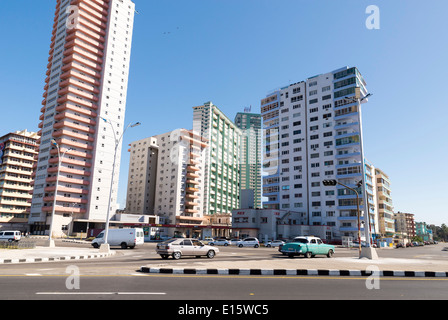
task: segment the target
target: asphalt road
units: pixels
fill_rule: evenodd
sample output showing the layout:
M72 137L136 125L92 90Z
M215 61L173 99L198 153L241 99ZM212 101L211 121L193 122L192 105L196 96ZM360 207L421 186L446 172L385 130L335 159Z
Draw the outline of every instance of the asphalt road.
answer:
M371 279L351 277L276 276L163 275L159 274L143 274L138 271L142 265L156 265L162 263L161 258L154 252L155 244L145 244L144 246L131 250L118 249L116 255L110 258L83 261L42 263L7 265L0 265L0 299L39 300L146 300L228 300L236 301L245 300L272 300L325 299L331 300L336 299L350 300L355 299L383 299L404 300L417 299L446 300L448 296L448 279L422 278L391 278ZM443 245L401 249L379 250L380 257L390 257L416 259L448 259L448 252L442 252ZM278 256L277 248L249 248L219 247L221 252L215 259L238 260L255 260ZM163 264L186 267L198 259L186 258L179 260L163 260ZM357 256L357 250L341 249L336 252L338 256ZM61 246L89 246L84 244L58 243ZM209 260L203 257L200 262Z

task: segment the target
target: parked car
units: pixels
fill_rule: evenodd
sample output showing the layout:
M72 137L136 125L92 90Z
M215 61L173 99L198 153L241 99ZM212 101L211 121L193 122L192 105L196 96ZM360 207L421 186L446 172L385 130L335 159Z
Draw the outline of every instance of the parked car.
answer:
M19 231L0 231L0 241L17 242L21 240L21 232Z
M302 237L296 237L293 242L287 243L281 247L281 251L282 253L291 257L298 255L302 255L308 258L314 257L316 255L325 255L330 258L332 257L335 251L335 246L323 243L321 239L317 237L304 236Z
M174 238L158 244L156 251L163 259L168 259L171 255L175 260L179 259L183 256L194 256L198 257L205 256L208 258L214 258L217 253L219 253L219 249L213 246L205 245L200 241L196 239L186 238Z
M142 228L124 228L122 229L109 229L108 233L108 237L107 241L110 246L119 246L123 249L129 248L133 249L136 246L144 244L144 233ZM95 248L99 248L101 244L105 243L104 237L105 232L104 230L98 234L96 238L92 241L91 245Z
M215 246L213 245L222 246L228 246L232 243L229 240L225 239L218 239L210 241L209 241L208 245Z
M233 245L237 245L237 244L240 240L241 239L234 238L230 240L230 244Z
M214 240L214 239L210 237L206 237L208 238L205 238L201 240L200 241L205 244L210 244L208 243Z
M280 240L271 240L273 241L269 241L264 245L267 247L277 247L282 246L286 243L284 241Z
M258 239L253 237L248 237L250 238L246 238L237 242L237 246L240 247L251 247L258 248L259 246L259 241Z

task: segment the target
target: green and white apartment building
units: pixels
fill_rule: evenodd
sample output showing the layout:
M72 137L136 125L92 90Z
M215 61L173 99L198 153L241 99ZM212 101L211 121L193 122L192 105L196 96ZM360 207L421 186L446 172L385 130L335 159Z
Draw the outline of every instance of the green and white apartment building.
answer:
M150 223L151 235L167 236L208 237L230 235L232 210L240 207L240 162L242 131L216 106L207 101L204 105L193 107L193 130L179 129L130 143L131 157L127 193L126 214L138 216L141 221L147 221L147 215L152 216L154 223Z
M232 210L240 207L240 177L239 172L241 148L242 131L216 106L211 102L207 102L200 106L193 107L193 132L199 135L209 143L204 160L204 173L205 179L203 193L203 205L205 214L208 216L210 224L216 227L222 227L222 230L215 230L212 235L229 235L231 223Z
M331 226L332 232L326 238L339 239L350 237L356 239L358 229L356 195L351 191L340 185L334 186L324 186L321 180L334 179L358 191L360 198L361 219L366 222L362 227L363 233L374 232L376 214L375 173L364 157L362 134L361 99L367 95L366 82L356 67L345 67L334 71L312 77L300 82L294 83L269 93L261 102L261 112L263 119L263 167L266 175L263 176L263 195L268 200L263 203L264 208L293 211L298 218L293 221L297 224L316 226ZM366 203L369 203L369 221L366 217ZM369 231L364 229L366 225L370 221ZM356 186L362 180L361 187ZM365 98L362 103L368 102Z

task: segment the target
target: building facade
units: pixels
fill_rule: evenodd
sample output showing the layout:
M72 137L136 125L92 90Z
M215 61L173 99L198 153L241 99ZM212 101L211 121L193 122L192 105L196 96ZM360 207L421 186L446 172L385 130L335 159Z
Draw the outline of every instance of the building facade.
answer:
M36 167L36 157L37 155L39 134L34 132L22 131L13 132L0 137L0 230L18 230L24 232L28 232L28 220L31 204L33 180L35 175L34 171Z
M158 221L157 235L169 237L176 236L197 237L202 236L202 230L208 225L208 221L204 216L204 208L203 201L205 177L204 172L204 162L206 150L208 146L207 142L200 136L191 131L184 129L179 129L158 135L131 143L131 158L129 171L126 212L130 214L150 214L156 216Z
M391 187L389 176L380 169L375 167L375 178L377 199L378 207L378 211L379 231L382 237L393 237L395 234L395 221L393 209L393 204L392 200Z
M261 112L263 119L263 166L265 173L263 180L263 195L268 198L263 204L264 208L300 211L302 224L332 226L333 238L356 237L358 231L356 196L353 192L340 185L327 187L322 184L323 179L335 179L357 190L361 196L360 208L363 213L366 207L365 167L362 147L360 101L367 93L366 83L356 67L346 67L324 74L318 75L273 91L261 100ZM357 186L361 180L361 187Z
M235 125L242 131L241 144L240 171L240 190L253 190L254 196L254 208L262 208L262 188L261 167L262 163L261 159L262 155L261 128L261 115L259 114L244 112L238 112L235 118Z
M156 137L150 137L138 141L132 142L129 149L130 155L127 190L126 209L127 213L143 215L154 215L154 207L156 184L157 175L158 153L159 146Z
M243 239L247 237L257 237L261 243L276 239L289 240L297 236L308 235L318 236L323 240L328 242L332 240L332 227L324 225L305 225L300 223L302 218L302 213L288 210L270 209L238 209L233 211L232 228L233 236Z
M429 242L433 241L433 233L431 229L426 223L427 222L417 222L415 223L416 227L416 236L420 237L424 242Z
M203 200L204 210L206 215L219 215L223 225L229 225L231 221L231 214L233 209L239 208L240 204L240 177L239 172L240 164L241 140L242 132L220 109L211 102L208 102L201 106L193 107L193 131L210 143L205 155L205 175Z
M395 225L396 232L401 234L402 236L407 238L410 242L416 235L416 226L414 216L414 214L408 213L404 213L399 211L399 212L394 213Z
M121 148L118 144L114 184L112 188L111 208L108 208L115 146L117 139L124 131L124 123L135 6L131 0L79 0L73 1L57 0L44 90L39 127L42 131L32 203L29 221L33 233L48 234L54 200L56 200L53 232L56 237L67 233L68 228L78 233L104 224L108 210L115 211L117 195ZM58 152L52 140L58 145L61 156L59 160ZM58 171L59 161L61 165Z

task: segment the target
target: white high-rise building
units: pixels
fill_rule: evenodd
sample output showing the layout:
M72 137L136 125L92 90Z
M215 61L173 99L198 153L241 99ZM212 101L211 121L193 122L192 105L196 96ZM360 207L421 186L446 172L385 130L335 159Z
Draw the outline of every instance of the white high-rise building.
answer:
M365 167L363 159L361 117L359 100L367 94L366 83L356 67L350 68L346 67L327 73L312 77L276 90L261 100L261 113L263 118L264 140L264 153L263 166L266 174L263 178L263 196L268 199L264 203L264 208L280 209L301 212L301 224L332 226L332 238L341 238L345 236L356 236L358 228L356 198L354 193L339 185L333 187L323 186L322 180L335 179L353 188L357 188L361 196L361 211L365 211L365 188L356 186L360 180L365 185Z
M49 59L42 111L40 118L41 137L34 191L29 221L32 233L48 234L53 208L53 202L56 196L55 216L53 227L54 237L69 232L86 232L87 228L103 228L108 210L109 196L116 138L123 134L126 103L135 7L131 0L57 0ZM111 203L111 212L115 211L117 198L121 145L118 147ZM56 185L59 159L61 163L57 190ZM52 140L56 141L61 153L61 160Z

